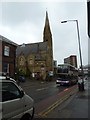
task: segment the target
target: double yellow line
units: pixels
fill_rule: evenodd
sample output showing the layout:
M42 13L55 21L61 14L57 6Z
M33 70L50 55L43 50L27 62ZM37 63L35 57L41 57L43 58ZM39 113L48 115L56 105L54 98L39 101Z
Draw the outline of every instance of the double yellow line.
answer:
M76 90L75 90L73 91L72 91L68 94L63 97L55 102L50 106L38 114L39 116L44 118L47 117L47 113L48 114L58 106L72 95Z

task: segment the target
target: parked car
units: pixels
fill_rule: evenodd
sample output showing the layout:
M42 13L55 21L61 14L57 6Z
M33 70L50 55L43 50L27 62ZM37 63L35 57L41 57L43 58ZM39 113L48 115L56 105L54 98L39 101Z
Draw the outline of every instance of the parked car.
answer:
M22 75L20 75L18 80L20 81L18 82L25 82L25 77Z
M2 77L0 77L0 118L1 116L0 120L5 119L10 120L15 118L19 120L19 119L22 120L32 120L32 119L34 115L34 100L24 92L22 88L16 84L18 83L15 82L15 80L7 78L7 77L2 79Z

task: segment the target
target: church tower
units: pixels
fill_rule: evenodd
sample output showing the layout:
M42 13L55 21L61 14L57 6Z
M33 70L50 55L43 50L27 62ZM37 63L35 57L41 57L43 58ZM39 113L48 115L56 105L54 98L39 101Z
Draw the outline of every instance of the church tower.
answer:
M48 15L47 10L46 12L46 16L44 29L43 34L43 42L47 42L47 66L49 71L53 71L53 46L52 39L52 35L50 27ZM48 66L49 66L49 67L48 68Z

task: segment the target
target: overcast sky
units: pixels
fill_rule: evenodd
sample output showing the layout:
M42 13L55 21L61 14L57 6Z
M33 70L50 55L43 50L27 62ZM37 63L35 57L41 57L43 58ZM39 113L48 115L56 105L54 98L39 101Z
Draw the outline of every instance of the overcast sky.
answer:
M0 34L4 36L9 39L18 44L29 43L42 42L43 40L43 32L45 23L46 11L47 9L50 24L51 32L52 32L53 46L54 59L57 60L58 64L61 63L63 63L63 59L70 56L71 55L77 55L78 65L80 65L79 54L78 44L78 40L77 31L76 22L73 22L61 23L61 21L66 20L78 20L79 25L80 39L81 43L82 57L83 63L84 65L88 64L88 48L87 29L87 5L85 1L86 0L77 0L79 1L73 0L67 0L67 2L64 0L63 1L63 3L61 0L57 1L58 0L51 2L50 0L42 2L43 1L37 1L37 2L34 0L33 2L29 0L30 1L23 1L19 0L19 2L13 0L11 0L15 2L11 2L6 0L4 0L8 2L0 2Z

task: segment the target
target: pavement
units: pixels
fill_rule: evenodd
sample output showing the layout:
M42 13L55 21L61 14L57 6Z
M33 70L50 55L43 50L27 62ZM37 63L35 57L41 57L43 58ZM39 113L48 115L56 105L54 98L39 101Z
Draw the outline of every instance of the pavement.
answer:
M36 112L40 119L41 118L90 118L89 113L88 115L89 111L89 106L88 102L89 104L90 94L89 92L90 88L90 79L89 79L85 81L84 82L84 88L85 90L83 91L79 91L78 86L79 85L76 85L72 87L71 86L71 90L69 89L71 91L66 90L66 91L63 92L65 93L61 93L55 96L53 96L50 98L48 98L48 100L44 100L42 101L38 104L38 108L41 108L40 111L37 112L37 108L36 107ZM26 83L20 83L20 84L22 87L23 88L27 87L31 82L29 81L24 82ZM43 102L44 104L47 103L45 104L47 105L43 106ZM49 100L51 101L53 102L48 102ZM47 107L47 109L43 108L46 107ZM38 81L36 82L40 82L42 81ZM42 105L43 107L41 107ZM67 94L68 93L70 94Z

